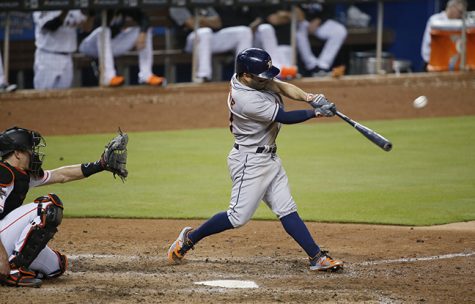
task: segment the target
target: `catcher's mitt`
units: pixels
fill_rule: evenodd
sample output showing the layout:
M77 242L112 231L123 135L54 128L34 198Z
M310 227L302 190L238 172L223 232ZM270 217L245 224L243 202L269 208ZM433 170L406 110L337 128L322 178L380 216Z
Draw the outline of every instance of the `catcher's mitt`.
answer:
M117 174L123 182L129 173L126 168L127 158L127 153L128 135L122 132L119 127L119 134L106 145L100 161L103 167L107 170L113 173L114 179Z

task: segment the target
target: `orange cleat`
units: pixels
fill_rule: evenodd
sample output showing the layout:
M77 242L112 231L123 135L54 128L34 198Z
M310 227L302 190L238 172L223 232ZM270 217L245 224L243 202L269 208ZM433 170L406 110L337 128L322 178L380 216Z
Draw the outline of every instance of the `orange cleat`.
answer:
M17 268L12 267L9 276L0 276L0 285L15 287L40 287L42 283L42 280L35 277L36 273L27 269L23 267Z
M124 84L124 77L122 76L115 76L109 81L108 86L111 87L116 87L120 86Z
M170 247L167 254L169 263L172 264L178 264L182 263L184 257L187 251L193 249L193 245L188 238L188 233L193 230L191 227L185 227L180 233L178 237Z
M297 67L295 66L282 66L281 69L281 71L278 77L283 80L288 80L297 78Z
M152 86L161 86L166 84L166 78L162 77L153 74L145 81L141 83L146 84Z
M333 259L329 256L327 251L320 251L315 257L311 258L309 258L310 264L310 270L327 271L335 271L342 270L343 268L344 262L340 260Z

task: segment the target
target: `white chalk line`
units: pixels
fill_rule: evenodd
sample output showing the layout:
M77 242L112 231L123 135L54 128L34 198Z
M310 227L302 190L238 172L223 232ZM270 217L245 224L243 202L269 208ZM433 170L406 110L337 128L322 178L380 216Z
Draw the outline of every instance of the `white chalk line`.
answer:
M431 256L410 258L404 258L387 260L383 260L367 261L359 263L351 263L351 265L357 265L361 266L376 265L386 264L401 263L411 263L423 261L431 261L449 259L457 258L462 257L470 257L475 255L475 252L464 252L462 253L457 253ZM67 257L72 261L76 261L82 259L101 259L124 260L135 260L162 261L167 261L167 257L149 256L127 255L101 254L95 254L87 253L85 254L71 255ZM264 258L255 257L254 260L264 260L276 259L272 257L262 257ZM222 261L219 259L208 259L208 261ZM188 259L194 261L200 261L203 259ZM238 258L235 260L242 262L242 259Z
M458 253L442 255L424 257L414 258L403 258L391 260L384 260L370 261L364 262L357 264L362 266L373 265L387 264L396 263L402 263L413 262L426 261L439 260L456 258L461 257L467 257L474 256L475 252L471 252L467 253Z

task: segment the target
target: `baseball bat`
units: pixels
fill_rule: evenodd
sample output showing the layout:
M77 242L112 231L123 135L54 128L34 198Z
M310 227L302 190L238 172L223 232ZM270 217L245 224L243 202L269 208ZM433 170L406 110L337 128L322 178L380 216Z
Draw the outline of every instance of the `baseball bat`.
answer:
M385 151L389 152L392 148L392 143L388 140L379 134L363 125L353 120L342 113L336 110L335 114L343 120L345 121L352 126L363 135L372 142L378 146Z

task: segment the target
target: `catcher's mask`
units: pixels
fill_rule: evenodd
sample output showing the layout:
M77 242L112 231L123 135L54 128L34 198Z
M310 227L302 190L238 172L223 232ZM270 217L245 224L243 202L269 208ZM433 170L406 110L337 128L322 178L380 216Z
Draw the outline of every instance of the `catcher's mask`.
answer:
M28 171L37 176L42 176L42 165L45 154L39 151L41 148L46 146L45 141L41 134L35 131L17 127L12 127L0 134L0 155L3 159L15 150L27 152L30 154L30 159Z

